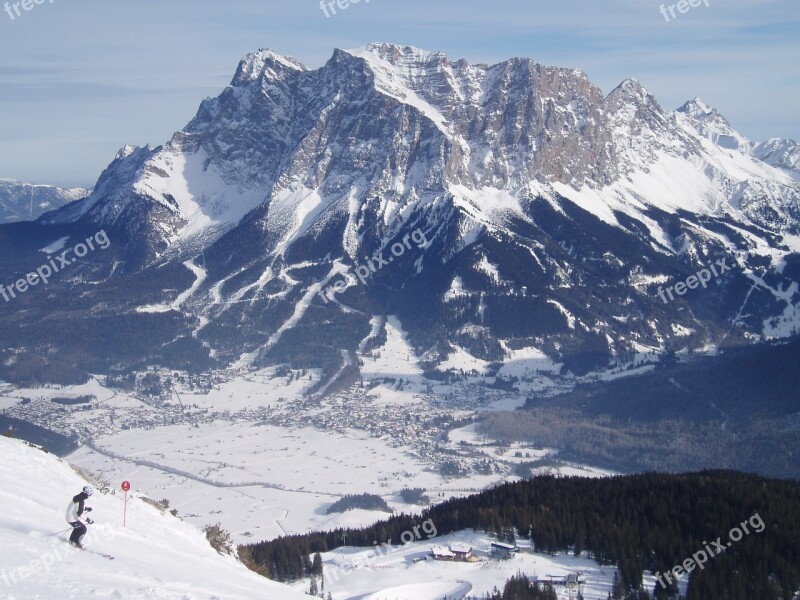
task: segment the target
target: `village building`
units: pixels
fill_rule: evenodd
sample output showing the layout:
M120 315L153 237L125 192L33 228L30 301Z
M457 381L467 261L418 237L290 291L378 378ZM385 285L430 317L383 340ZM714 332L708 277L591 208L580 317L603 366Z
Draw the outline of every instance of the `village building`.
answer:
M513 557L513 555L519 552L520 548L515 544L511 544L500 542L491 542L491 550L492 554L501 559L507 559Z
M436 546L432 548L431 554L435 560L457 562L473 562L476 560L472 552L472 547L465 544L454 543L447 548L440 546Z

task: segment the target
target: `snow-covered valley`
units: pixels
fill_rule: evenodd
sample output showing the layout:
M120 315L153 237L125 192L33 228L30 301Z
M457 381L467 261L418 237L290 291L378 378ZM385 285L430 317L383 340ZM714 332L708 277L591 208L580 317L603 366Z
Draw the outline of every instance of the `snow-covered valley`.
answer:
M211 599L255 599L286 600L307 597L308 580L282 586L248 570L232 556L222 555L212 549L186 509L215 505L207 519L224 524L249 521L292 525L292 519L270 504L285 504L302 514L315 504L313 495L304 501L302 494L280 496L258 495L257 486L193 486L191 482L175 480L173 489L159 487L159 475L142 467L123 474L137 484L131 489L125 509L123 495L116 485L97 492L89 501L94 521L84 541L88 549L84 553L66 544L62 509L87 481L68 464L76 462L86 466L103 466L79 456L65 461L23 442L0 437L0 496L3 508L0 526L4 543L0 549L0 597L16 600L63 598L156 598L190 600ZM586 557L556 556L532 552L530 544L520 543L521 553L502 560L491 551L492 538L480 534L464 532L441 536L432 522L423 523L426 540L421 535L404 545L383 545L368 549L344 546L323 556L325 589L336 600L373 599L438 600L444 593L450 598L487 593L521 570L544 581L555 581L560 598L568 598L570 590L559 583L571 574L580 574L587 579L581 587L586 600L604 600L617 569L601 566ZM436 548L468 544L473 550L475 562L460 564L435 561L429 556ZM173 492L178 516L152 505L163 493ZM375 515L351 511L339 523L357 525L375 520ZM97 472L117 484L123 479L113 468ZM258 537L273 533L269 527L252 529ZM329 527L332 523L321 518L314 521L315 527Z

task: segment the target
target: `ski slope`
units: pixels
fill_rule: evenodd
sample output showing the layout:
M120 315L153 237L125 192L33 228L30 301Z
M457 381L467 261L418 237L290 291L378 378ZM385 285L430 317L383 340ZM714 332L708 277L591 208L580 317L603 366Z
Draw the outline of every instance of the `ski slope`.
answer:
M66 534L48 536L65 528L64 513L70 500L86 483L66 462L20 441L0 437L0 592L0 598L15 600L89 599L93 598L198 600L203 599L243 599L298 600L306 596L251 572L231 556L222 556L212 549L201 532L192 526L133 497L128 500L127 527L123 527L123 499L121 494L94 494L87 504L93 508L91 515L96 521L84 540L90 551L82 552L68 545ZM113 561L97 553L114 555Z
M500 559L491 552L491 543L495 540L480 532L462 531L419 539L407 544L383 545L370 548L343 547L321 554L326 589L336 600L460 600L467 596L481 598L494 589L503 589L506 580L520 573L547 581L551 579L558 581L570 574L583 574L587 579L582 591L585 600L606 600L614 582L615 567L601 565L586 556L575 556L567 554L551 555L532 551L527 540L519 539L521 552L506 560ZM435 546L447 548L454 543L472 548L475 562L469 563L436 561L429 555ZM575 600L576 590L571 593L565 586L557 585L554 589L559 600ZM296 590L309 589L310 579L294 584ZM656 583L647 579L649 590Z

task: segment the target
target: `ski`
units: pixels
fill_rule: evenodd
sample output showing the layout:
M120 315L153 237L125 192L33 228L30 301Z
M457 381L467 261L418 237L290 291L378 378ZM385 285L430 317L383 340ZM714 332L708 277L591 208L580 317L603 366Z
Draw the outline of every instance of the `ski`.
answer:
M91 553L109 560L115 560L115 557L109 554L98 552L90 549L84 548L84 551Z
M109 554L100 552L90 549L86 547L79 547L74 545L67 541L72 547L78 550L96 555L105 558L109 560L113 560L116 558Z

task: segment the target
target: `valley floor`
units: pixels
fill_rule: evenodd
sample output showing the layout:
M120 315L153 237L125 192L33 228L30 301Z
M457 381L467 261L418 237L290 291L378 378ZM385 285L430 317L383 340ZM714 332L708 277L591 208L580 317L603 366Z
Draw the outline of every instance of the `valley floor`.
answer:
M344 495L370 493L383 497L394 512L419 513L425 506L404 503L400 493L405 488L423 488L433 503L447 498L475 493L495 484L538 472L603 476L611 473L561 461L556 450L524 444L500 445L479 435L472 421L478 411L515 408L524 403L524 394L485 387L485 378L478 370L453 383L438 383L425 379L415 365L399 327L390 329L387 343L377 352L362 356L366 385L316 397L305 393L319 381L319 372L269 368L258 371L234 370L195 377L161 368L137 374L136 391L124 392L106 385L105 379L95 378L80 386L20 389L0 384L0 412L79 439L80 445L66 460L106 481L116 490L123 479L132 482L132 498L166 499L181 518L198 529L218 522L238 544L267 540L286 534L368 525L388 516L386 512L357 510L327 515L327 508ZM423 580L432 582L437 597L458 595L501 586L519 567L553 570L548 562L513 565L512 561L493 567L481 564L475 577L438 570L443 565L413 565ZM401 571L370 583L354 578L358 594L350 587L333 589L335 599L363 597L385 588L402 586L409 581ZM547 362L539 355L519 358L514 367L528 389L562 385L557 379L533 374ZM414 589L396 589L391 597L419 593ZM410 549L391 559L404 566ZM156 391L145 391L147 381L156 381Z

